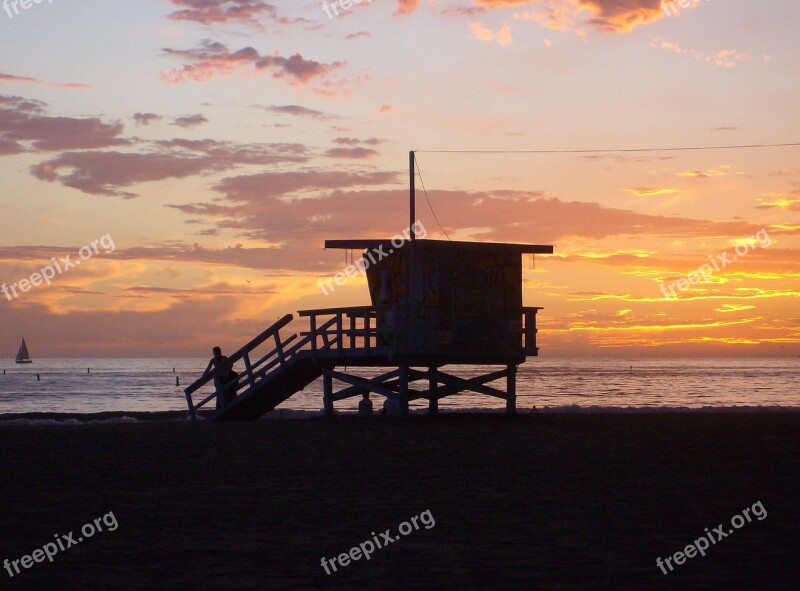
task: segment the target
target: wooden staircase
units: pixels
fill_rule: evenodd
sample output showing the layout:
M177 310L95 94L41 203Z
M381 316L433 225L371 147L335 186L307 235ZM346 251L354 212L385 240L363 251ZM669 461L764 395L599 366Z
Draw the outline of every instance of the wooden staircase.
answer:
M300 354L310 339L310 334L299 340L296 333L282 340L279 331L292 321L293 316L289 313L228 358L226 367L229 368L241 361L245 371L239 374L236 380L223 385L223 389L235 389L236 397L224 407L204 416L208 421L254 420L273 409L292 395L301 390L321 375L322 370L311 358ZM213 380L213 373L201 378L184 390L192 420L197 420L199 410L209 402L216 402L217 392L212 393L195 405L191 395ZM262 354L265 347L267 352Z
M376 313L370 306L325 310L300 311L300 315L309 318L310 330L283 339L279 332L293 320L293 315L287 314L229 357L223 372L241 362L245 368L235 380L222 385L221 390L235 390L237 396L221 409L202 412L202 418L211 421L228 421L255 420L274 408L321 376L325 366L346 359L354 359L353 354L367 355L370 360L385 359L381 348L377 346ZM213 372L196 381L184 390L192 421L196 421L202 408L211 401L215 406L218 393L216 390L195 404L191 395L213 381ZM322 316L332 316L323 321Z

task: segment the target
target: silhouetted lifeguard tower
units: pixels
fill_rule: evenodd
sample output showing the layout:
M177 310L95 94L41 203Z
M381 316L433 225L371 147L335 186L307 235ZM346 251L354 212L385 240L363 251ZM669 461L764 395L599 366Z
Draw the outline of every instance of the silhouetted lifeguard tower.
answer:
M366 272L372 305L300 311L298 316L308 318L308 330L282 339L278 332L294 318L288 314L229 358L231 364L242 360L245 370L229 388L236 387L237 397L225 407L208 416L209 420L221 421L257 419L318 378L323 377L325 414L333 415L335 402L369 392L397 400L401 413L407 415L409 401L426 399L431 413L436 413L440 399L466 390L503 399L508 413L515 412L517 367L529 356L536 356L536 313L542 308L522 306L522 254L552 254L553 246L416 239L413 230L415 226L414 153L410 152L410 240L326 240L325 248L363 250L372 254ZM442 368L459 365L502 366L468 378L445 372ZM216 392L195 405L190 395L212 379L208 376L187 387L185 391L193 421L198 409L216 397ZM387 371L368 377L357 375L358 368L383 367ZM487 384L505 378L505 391ZM336 391L334 381L345 385Z

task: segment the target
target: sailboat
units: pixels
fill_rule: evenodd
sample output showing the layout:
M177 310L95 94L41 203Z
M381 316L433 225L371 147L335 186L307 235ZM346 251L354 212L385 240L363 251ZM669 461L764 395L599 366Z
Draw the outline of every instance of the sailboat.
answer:
M24 339L23 337L19 350L15 359L15 362L19 364L28 364L33 363L32 359L30 358L29 353Z

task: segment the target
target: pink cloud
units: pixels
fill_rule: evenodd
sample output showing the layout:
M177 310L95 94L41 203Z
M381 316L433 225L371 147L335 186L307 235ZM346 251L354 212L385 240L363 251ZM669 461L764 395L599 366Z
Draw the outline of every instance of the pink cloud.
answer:
M361 147L355 147L351 148L330 148L325 155L331 158L354 159L362 159L371 157L377 155L377 151L372 149Z
M412 14L417 8L419 4L419 0L398 0L398 6L394 14L398 16L404 16Z
M300 117L304 117L321 120L328 119L337 118L336 116L325 113L321 111L311 109L298 105L280 105L264 106L256 105L255 108L263 109L269 111L277 113Z
M283 163L299 163L307 161L306 148L299 144L239 144L209 140L191 140L176 139L156 142L154 150L148 152L128 153L109 151L65 152L54 158L33 166L31 172L35 177L48 182L59 182L64 185L91 194L132 198L137 194L122 189L136 184L170 178L184 178L204 173L228 170L240 165L267 165Z
M183 66L161 73L162 80L168 83L176 84L188 81L204 82L218 75L228 76L248 67L251 72L271 71L273 78L286 80L293 85L305 85L318 80L324 80L334 71L345 66L345 62L339 61L327 64L304 58L299 52L287 58L276 52L270 55L261 55L255 48L247 47L233 52L221 43L205 40L197 48L186 50L164 49L165 55L182 59L186 62Z
M87 89L94 88L94 86L90 84L80 83L56 83L44 81L30 77L24 77L1 73L0 74L0 82L19 83L28 83L52 87L67 89Z
M119 137L122 133L124 128L121 122L106 123L97 118L50 117L46 115L46 103L26 99L16 96L0 96L0 144L4 153L19 153L32 150L49 151L75 149L92 149L131 144L130 140Z
M209 25L231 22L246 23L257 22L258 17L265 16L277 17L277 11L276 7L261 0L170 0L172 4L183 8L170 14L169 19L188 21Z
M138 112L133 115L134 122L138 125L146 126L155 121L161 120L163 118L161 116L153 113L138 113Z
M196 114L191 116L179 117L173 120L173 125L178 126L184 128L190 128L199 126L209 121L206 117L201 114Z

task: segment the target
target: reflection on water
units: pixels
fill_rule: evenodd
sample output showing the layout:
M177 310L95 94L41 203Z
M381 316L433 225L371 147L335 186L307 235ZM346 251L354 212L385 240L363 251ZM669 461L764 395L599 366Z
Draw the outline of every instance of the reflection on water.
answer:
M656 359L652 360L596 359L534 359L520 367L517 389L519 409L566 407L592 408L627 407L645 408L760 406L800 407L800 359ZM110 411L162 411L187 409L182 389L199 376L207 359L42 359L32 366L18 367L6 366L6 375L0 375L0 413L43 412L88 413ZM322 406L322 383L318 380L279 407L296 410L319 411ZM463 394L441 400L440 409L488 408L503 409L504 401L471 394ZM482 373L484 368L465 366L448 369L465 377ZM335 404L338 410L355 410L357 398ZM360 375L371 376L381 372L372 367L357 371ZM426 402L412 402L412 408L425 408ZM176 376L180 378L180 387L175 385Z

